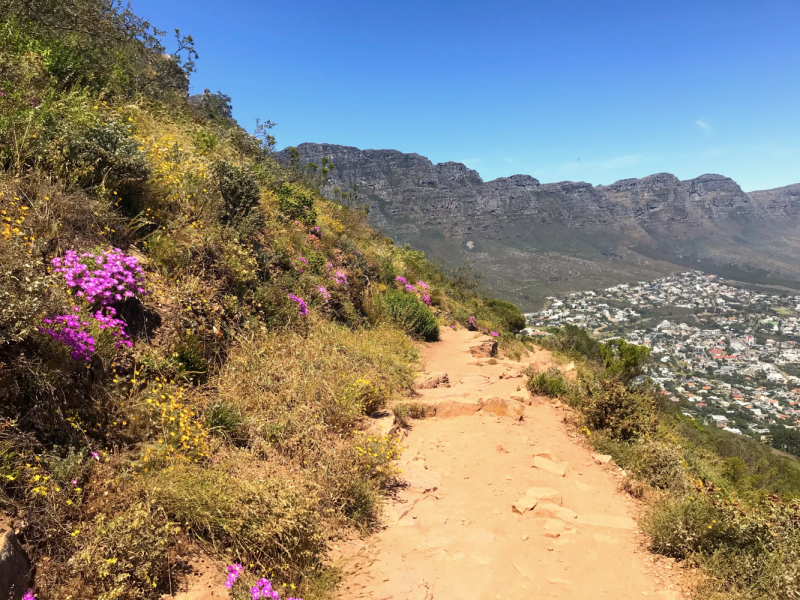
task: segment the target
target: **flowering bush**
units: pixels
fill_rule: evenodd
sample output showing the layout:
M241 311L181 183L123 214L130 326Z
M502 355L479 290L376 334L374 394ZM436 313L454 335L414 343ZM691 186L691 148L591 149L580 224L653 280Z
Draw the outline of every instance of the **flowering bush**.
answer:
M398 276L394 279L402 285L406 285L408 283L406 279L407 278L405 278L401 276Z
M56 257L51 261L55 272L63 274L65 281L70 288L76 289L76 296L81 297L91 304L97 302L102 306L133 297L137 293L142 294L146 292L143 282L143 270L136 257L125 255L119 248L97 254L86 252L79 254L73 250L68 250L63 258Z
M232 588L238 578L241 574L243 570L243 564L232 564L227 566L227 579L224 585L228 589Z
M140 416L151 435L155 437L156 442L148 447L137 466L146 471L155 466L160 466L170 462L199 462L208 457L209 453L208 439L209 433L196 412L185 402L185 391L183 387L179 387L173 382L162 378L154 381L145 392L144 414ZM138 418L133 416L134 421Z
M298 310L301 316L306 316L308 313L308 308L306 302L301 298L295 295L290 293L288 296L289 300L297 304L298 306Z
M88 321L84 321L76 314L68 314L43 319L44 325L52 325L52 328L38 327L41 332L62 343L72 349L70 356L73 360L89 360L95 351L95 339L90 333ZM77 306L74 310L79 310Z
M331 294L329 293L325 287L320 285L316 288L322 297L324 302L326 302L331 298Z
M272 583L262 576L249 590L253 600L257 600L261 598L275 600L279 600L280 596L278 590L274 589ZM242 564L232 564L227 567L228 576L225 585L226 588L231 589L239 577L242 573L244 569ZM300 598L288 597L287 600L303 600Z
M51 260L55 272L62 274L68 287L77 290L75 295L83 299L90 304L99 304L100 308L91 315L91 319L100 331L108 330L113 334L115 347L119 349L132 346L124 321L116 317L117 311L111 304L146 292L143 281L143 270L135 257L126 256L119 248L97 254L89 252L79 254L73 250L68 250L63 258L57 257ZM70 356L75 360L89 360L95 351L96 338L91 334L92 322L79 318L80 307L74 305L73 310L76 314L60 315L42 320L44 324L38 330L72 349Z

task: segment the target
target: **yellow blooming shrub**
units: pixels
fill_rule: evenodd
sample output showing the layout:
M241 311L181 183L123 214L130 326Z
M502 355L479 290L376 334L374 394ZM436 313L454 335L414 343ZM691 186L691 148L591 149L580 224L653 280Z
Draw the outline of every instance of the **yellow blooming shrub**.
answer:
M186 403L185 388L167 380L158 378L144 392L142 406L144 425L150 432L151 440L140 459L132 465L138 470L148 471L154 468L170 467L173 462L199 462L209 457L208 431L196 411Z

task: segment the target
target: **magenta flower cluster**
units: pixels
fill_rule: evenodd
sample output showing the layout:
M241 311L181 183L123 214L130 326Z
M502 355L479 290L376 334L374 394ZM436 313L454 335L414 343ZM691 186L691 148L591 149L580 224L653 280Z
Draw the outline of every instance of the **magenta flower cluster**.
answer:
M409 284L405 284L404 287L405 291L412 293L416 293L418 291L417 290L414 286Z
M396 279L396 281L403 285L405 285L408 283L407 279L401 276L397 276Z
M22 600L35 600L34 592L30 589L22 596Z
M89 331L90 324L86 321L81 320L77 314L68 314L43 319L44 326L39 326L38 330L72 349L70 356L73 360L89 360L95 351L95 340ZM74 307L75 311L79 307Z
M428 290L430 289L430 286L428 284L421 280L419 280L415 285L423 289Z
M425 294L421 296L422 301L427 305L430 306L431 304L431 300L430 295L426 294Z
M79 254L73 250L68 250L63 258L54 258L51 262L56 273L62 273L68 286L77 289L76 296L84 298L91 304L98 302L103 306L132 297L137 293L141 294L146 292L142 282L143 270L136 257L125 255L119 248L97 254L86 252Z
M76 289L76 296L84 299L90 304L99 304L100 308L90 316L100 330L111 330L115 339L115 346L119 349L132 346L124 320L116 318L117 312L110 304L132 297L137 293L146 293L143 282L143 270L135 257L126 256L119 248L97 254L86 252L79 254L73 250L68 250L63 258L54 258L51 262L55 271L63 275L68 287ZM67 314L44 319L40 331L71 348L70 356L75 360L89 360L95 351L96 340L90 333L90 323L79 318L78 314ZM74 313L79 313L80 307L73 306Z
M474 316L470 316L469 318L469 322L471 325L476 327L476 320Z
M243 571L243 564L232 564L227 566L227 579L224 585L228 589L232 588L234 584Z
M279 595L278 591L273 589L270 581L264 578L260 578L257 582L256 586L253 586L250 590L253 600L258 600L259 598L278 599Z
M253 600L258 600L262 598L274 600L279 600L280 596L278 590L274 589L270 581L262 577L255 583L257 584L249 589ZM231 589L243 571L243 565L239 564L232 564L227 567L228 576L225 585L226 588ZM288 597L287 600L303 600L300 598ZM26 596L22 600L29 600Z
M329 293L325 287L320 285L316 288L323 298L323 301L326 302L331 298L331 294Z
M301 298L295 295L290 293L288 296L289 300L297 304L299 313L303 316L306 316L308 313L308 308L306 302Z

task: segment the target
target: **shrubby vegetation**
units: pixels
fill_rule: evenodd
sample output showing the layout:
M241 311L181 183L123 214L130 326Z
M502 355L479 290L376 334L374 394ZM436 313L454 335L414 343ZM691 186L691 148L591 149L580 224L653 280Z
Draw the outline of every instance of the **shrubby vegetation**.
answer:
M514 306L485 299L469 270L446 271L412 249L397 247L367 226L364 214L321 197L318 188L333 165L302 169L275 161L269 121L250 135L229 118L230 99L223 94L203 94L199 101L187 103L188 78L196 56L191 38L177 34L169 55L161 32L112 0L0 0L0 501L36 566L35 588L39 598L156 598L185 583L187 558L199 550L247 567L231 590L237 598L262 575L309 598L324 596L335 580L322 564L329 538L345 529L366 530L373 526L399 450L395 440L363 434L365 416L397 403L411 387L417 362L416 340L437 340L440 327L457 324L498 332L502 343L514 345L509 332L522 324ZM401 419L418 417L418 406L399 403Z
M680 414L660 401L661 394L642 375L646 370L648 350L616 339L602 344L577 327L566 326L541 343L576 362L578 377L572 382L558 372L530 373L527 386L534 393L563 399L576 410L576 423L597 451L612 455L618 465L626 470L624 489L650 503L642 523L651 538L651 550L701 567L702 576L697 591L698 597L741 600L794 599L800 586L800 464L795 458L777 453L749 439L706 427Z

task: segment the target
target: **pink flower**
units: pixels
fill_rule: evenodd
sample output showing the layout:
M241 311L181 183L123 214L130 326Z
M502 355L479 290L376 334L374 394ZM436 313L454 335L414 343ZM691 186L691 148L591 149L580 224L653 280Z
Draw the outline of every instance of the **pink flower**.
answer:
M327 290L325 287L320 285L321 286L317 286L317 289L322 296L324 301L326 302L330 299L331 295Z
M99 461L100 458L98 453L94 451L91 454L92 458L98 461Z
M491 334L492 336L497 337L498 337L498 333L494 331L492 331Z
M308 308L306 302L301 298L295 295L290 293L288 296L289 300L297 304L300 315L305 316L308 314Z
M428 284L421 280L420 280L416 282L416 285L426 290L430 289Z
M228 565L227 570L228 576L224 586L229 589L232 588L234 584L243 571L243 565L239 564L231 564L233 565Z
M396 281L403 285L405 285L408 283L406 279L407 278L405 278L401 276L397 276L396 279Z

